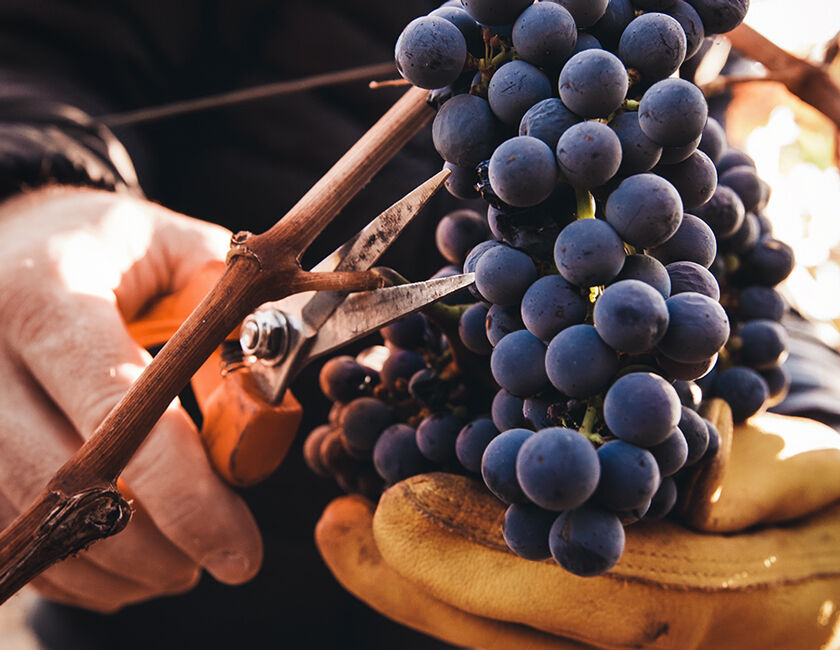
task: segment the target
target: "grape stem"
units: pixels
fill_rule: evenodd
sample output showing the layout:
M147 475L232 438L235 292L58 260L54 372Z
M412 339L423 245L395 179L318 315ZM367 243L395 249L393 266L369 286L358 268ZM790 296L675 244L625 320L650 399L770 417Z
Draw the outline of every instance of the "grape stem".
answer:
M575 187L576 203L576 209L577 219L595 218L594 209L594 201L590 192L584 189Z
M622 102L621 108L627 111L638 111L640 103L638 100L626 99Z
M586 437L592 442L598 444L603 443L603 438L598 434L594 432L594 428L597 423L599 410L596 399L591 399L588 403L586 411L579 432Z

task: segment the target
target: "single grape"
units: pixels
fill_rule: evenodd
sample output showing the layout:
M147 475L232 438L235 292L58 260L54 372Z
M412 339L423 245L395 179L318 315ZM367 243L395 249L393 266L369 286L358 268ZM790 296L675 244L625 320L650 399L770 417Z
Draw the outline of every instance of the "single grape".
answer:
M792 248L783 242L770 238L764 238L756 246L747 256L742 259L742 264L739 270L739 276L749 283L773 287L780 283L790 275L794 266L794 256Z
M492 305L488 311L485 322L487 338L493 346L497 345L499 341L507 335L513 332L524 329L524 325L521 319L519 305L514 305L506 307L498 305Z
M373 453L373 462L378 474L389 483L395 483L428 470L429 462L420 452L416 443L416 434L414 429L404 424L395 424L384 430L376 443Z
M442 169L450 171L450 174L444 182L446 188L449 193L456 198L466 200L476 198L480 195L475 187L478 181L477 173L473 167L461 167L445 161Z
M622 240L611 225L599 219L580 219L569 224L560 233L555 243L554 252L554 260L560 274L570 283L583 288L609 283L619 272L624 264L625 254Z
M590 31L603 45L607 49L613 50L617 48L620 36L635 16L635 9L630 0L609 0L604 14L592 27Z
M713 195L718 181L716 168L710 158L700 150L693 152L688 158L681 162L673 165L661 165L655 168L654 172L671 182L680 194L685 209L690 210L705 204Z
M442 411L426 416L418 426L416 432L417 447L426 458L436 463L450 463L456 459L455 446L457 437L464 424L460 419L448 412Z
M519 303L524 293L537 277L537 271L534 263L528 255L516 249L505 246L500 246L487 251L480 259L477 264L475 273L476 287L483 297L494 304L505 306L515 305Z
M709 431L703 418L693 409L683 406L682 413L678 427L685 439L688 451L684 466L689 466L693 465L701 460L705 454L709 443Z
M464 36L457 27L447 20L438 16L424 16L415 19L408 24L398 38L395 49L395 56L398 72L415 86L428 89L439 88L454 82L461 73L466 62L467 48Z
M709 442L707 450L702 460L707 460L715 457L719 450L721 442L721 436L719 431L715 425L707 419L703 418L709 433Z
M590 577L605 573L617 563L623 552L625 541L624 530L618 517L613 513L590 506L585 506L561 514L551 528L549 542L552 555L563 568L577 576Z
M421 314L415 313L403 317L382 328L380 332L385 340L400 348L409 349L421 347L425 344L427 323L426 318Z
M603 49L599 40L591 34L579 31L575 48L573 52L573 55L588 49ZM557 1L555 0L543 0L546 1Z
M643 447L649 447L663 442L677 426L681 413L681 404L674 388L660 376L646 372L632 372L621 377L610 387L605 396L603 411L605 421L612 434L626 442Z
M491 440L498 435L499 431L489 418L481 418L472 421L462 428L457 436L455 444L455 451L457 459L468 471L477 473L481 472L481 463L483 454Z
M626 96L628 88L627 73L620 59L606 50L588 49L573 55L564 66L559 77L559 95L564 104L575 113L585 118L607 117L620 107Z
M649 451L620 440L612 440L602 445L597 451L601 470L599 483L594 497L597 502L610 510L617 511L637 509L645 506L650 502L660 483L660 474L656 460Z
M582 29L589 27L597 22L604 14L607 8L608 0L547 0L556 3L566 8L573 17L577 27Z
M717 253L717 244L713 231L704 221L691 214L684 214L681 222L675 233L664 243L647 251L649 255L657 259L663 264L668 264L680 261L690 261L707 268L712 264Z
M676 380L673 385L680 398L682 405L696 411L699 409L702 398L702 392L698 385L691 380ZM708 441L708 432L706 437Z
M621 162L621 143L615 132L607 126L597 121L587 121L572 126L559 138L556 149L556 158L559 169L570 184L578 188L590 189L603 185L617 173Z
M721 34L731 31L743 21L749 7L749 0L687 0L698 12L703 22L706 35Z
M329 477L331 474L324 465L321 459L320 448L326 436L335 430L334 426L326 425L321 425L311 431L304 442L303 453L305 461L310 470L316 474L323 477Z
M533 431L521 428L515 428L504 431L490 441L482 457L481 473L486 486L493 494L505 503L527 503L528 499L519 484L516 473L516 459L521 447L526 440L534 435Z
M639 108L639 119L641 128L650 139L664 147L676 147L685 145L700 137L706 124L708 109L705 98L701 90L691 82L677 78L669 78L656 82L643 94Z
M515 396L501 388L494 397L491 407L491 415L493 423L499 431L505 431L509 429L522 428L526 426L527 422L523 412L523 398Z
M754 210L758 207L762 200L763 190L754 168L747 165L733 166L721 174L719 180L720 184L727 186L734 190L741 200L747 212Z
M684 466L688 455L688 446L685 437L679 428L675 428L667 438L662 442L649 448L649 450L656 460L660 473L664 477L671 476Z
M532 0L461 0L462 4L468 13L477 21L485 25L507 25L513 23L518 15L531 4Z
M435 16L446 19L458 28L464 37L468 50L472 55L480 57L484 55L484 44L481 26L464 10L459 1L457 4L448 6L444 5L430 12L428 15Z
M519 556L525 559L537 561L551 558L551 552L549 548L549 533L552 526L557 517L557 513L548 511L531 504L511 504L505 512L503 528L503 534L505 541L510 549Z
M758 218L753 212L747 212L741 225L733 234L721 239L720 246L721 250L728 253L734 253L738 255L743 255L748 253L755 248L761 237L761 229Z
M686 35L678 21L666 14L653 12L643 14L635 18L622 33L619 43L619 56L626 66L637 70L645 81L652 82L664 79L674 73L684 61L687 47Z
M517 207L529 207L541 203L550 196L557 182L557 164L553 152L542 140L529 136L518 136L505 141L494 150L489 162L489 179L492 189L500 199L509 205Z
M682 362L671 359L660 353L656 355L657 363L664 373L666 377L676 380L692 381L700 379L708 374L714 366L718 358L718 354L715 354L708 358L698 362L690 363Z
M697 151L702 136L698 135L686 144L677 146L664 146L662 152L659 163L661 165L673 165L681 163L688 159L691 155Z
M709 156L713 163L717 164L726 149L726 137L724 129L716 119L709 117L706 126L703 130L700 143L698 148Z
M679 22L682 28L686 38L686 46L685 59L687 60L696 54L699 50L702 44L705 34L704 28L702 20L696 10L684 0L672 0L667 8L663 9L664 13L670 16Z
M561 135L570 127L580 122L581 118L568 109L559 98L549 98L540 101L533 105L523 116L519 126L519 135L536 137L544 142L554 151Z
M769 392L769 396L766 404L768 408L775 406L782 402L788 394L792 381L790 374L786 371L785 366L781 365L776 367L761 371L760 374L767 384Z
M545 369L545 345L527 330L520 330L507 335L497 343L491 355L490 365L492 374L497 383L512 394L524 397L540 392L548 382Z
M551 427L539 431L523 443L516 457L516 473L519 484L524 492L533 503L547 510L560 511L571 509L583 504L595 492L600 474L598 456L591 443L577 431L560 427Z
M414 352L406 350L397 350L388 357L384 363L381 371L381 375L383 383L388 389L398 392L405 392L407 389L407 382L415 372L426 367L426 364L422 356Z
M714 393L728 403L732 411L733 419L736 423L742 422L762 409L769 397L769 388L766 381L754 369L738 366L722 371L716 378L714 384Z
M362 397L351 401L342 412L341 421L342 434L347 444L349 449L367 452L372 450L379 436L394 420L394 414L389 406L377 399L370 397Z
M562 5L551 2L537 2L526 8L519 16L513 26L512 39L514 47L521 58L533 65L559 69L572 54L577 40L577 28L572 14Z
M361 396L371 388L373 383L374 373L356 362L351 356L339 356L328 360L321 369L319 376L319 385L322 391L330 400L338 402L348 402Z
M547 375L553 386L568 396L580 398L588 397L602 392L619 369L618 358L615 351L602 340L593 326L586 324L579 324L567 328L558 333L551 341L546 352L545 365Z
M523 60L515 60L504 64L494 73L488 86L488 101L493 112L503 123L517 127L527 110L540 101L552 97L552 85L545 73L535 66Z
M492 346L488 340L485 325L488 309L486 305L480 303L476 303L465 310L461 316L459 323L459 335L465 347L476 354L483 355L489 355L492 351Z
M588 302L581 294L580 289L566 281L561 275L546 275L533 282L522 297L521 306L522 321L528 330L543 341L549 341L560 331L572 325L584 322L587 312Z
M632 176L623 180L616 190L612 192L607 200L605 211L606 218L621 238L637 248L648 248L661 245L669 239L680 226L683 215L683 205L677 190L666 180L654 174L645 173Z
M594 326L600 337L610 346L620 352L630 354L643 354L651 351L663 337L668 325L668 311L663 296L651 286L638 280L625 280L609 285L596 302L594 312Z
M631 279L641 281L656 289L665 300L671 295L671 281L667 271L662 263L650 255L640 254L634 254L627 256L620 272L613 281L613 283Z
M650 507L643 518L650 520L656 520L664 518L673 508L676 503L677 497L677 489L675 481L672 477L664 477L660 486L651 501Z
M787 331L781 324L772 320L752 320L742 324L735 335L739 345L738 352L743 365L758 370L768 370L782 364L787 357L789 341Z
M743 203L735 192L730 188L723 185L718 185L709 201L703 205L695 209L695 214L707 223L718 238L724 238L735 233L743 222L745 213Z
M671 280L671 292L672 296L682 293L691 292L699 293L709 297L716 301L720 300L720 288L716 279L708 270L699 264L689 261L677 261L665 266Z
M755 161L747 154L735 148L724 148L724 151L716 163L719 175L721 175L731 168L738 166L747 166L756 169Z
M466 209L461 209L446 214L437 225L435 233L435 241L438 249L445 259L454 264L461 265L472 248L489 237L490 233L485 219L477 211Z
M444 103L435 116L432 127L432 137L435 148L444 160L462 167L474 167L480 162L489 158L501 140L501 132L499 124L486 100L471 94L461 94L453 97Z
M706 360L718 352L728 339L730 330L727 315L718 302L702 294L691 292L676 294L665 301L669 312L669 325L665 335L659 344L659 350L667 357L685 363L698 363Z
M646 172L652 169L660 159L663 148L651 140L640 128L637 111L629 111L617 115L610 121L609 125L615 132L621 144L622 153L621 164L619 168L619 174L626 176Z

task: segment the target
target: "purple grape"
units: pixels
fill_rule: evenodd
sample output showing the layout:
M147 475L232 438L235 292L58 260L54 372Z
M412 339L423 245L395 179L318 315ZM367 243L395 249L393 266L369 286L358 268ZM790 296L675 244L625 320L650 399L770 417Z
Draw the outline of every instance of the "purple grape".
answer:
M663 13L646 13L633 19L622 34L619 43L619 56L626 66L637 70L645 81L650 82L664 79L676 71L685 59L687 43L685 33L677 20Z
M684 214L680 225L674 234L665 242L659 246L647 250L648 254L665 264L681 261L690 261L708 268L714 260L717 252L717 244L713 231L704 221L691 214Z
M623 552L625 540L624 530L619 519L615 514L590 506L584 506L561 514L551 528L549 542L552 555L563 568L577 576L590 577L605 573L617 563Z
M536 66L559 69L572 54L577 40L577 28L573 16L562 5L551 2L538 2L527 7L519 16L513 26L512 39L514 47L521 58Z
M677 426L681 413L681 406L678 395L671 385L660 376L644 372L633 372L620 377L608 390L605 397L603 411L605 422L612 433L621 440L642 447L649 447L663 442Z
M485 219L476 211L467 209L461 209L446 214L437 225L435 233L435 241L438 249L445 259L454 264L462 265L467 255L475 246L489 237L490 233Z
M489 158L501 140L499 123L493 114L487 101L479 97L468 94L460 94L446 101L435 116L432 127L432 137L435 148L445 161L463 167L474 167L480 162Z
M503 534L505 541L510 549L519 556L525 559L536 561L548 559L552 556L549 547L549 533L552 526L557 517L557 513L545 510L532 504L510 504L505 513L503 528Z
M525 441L534 435L533 431L521 428L515 428L504 431L490 441L482 457L481 473L486 486L496 497L508 504L517 503L527 503L528 499L519 484L516 472L516 463L518 452Z
M689 81L677 78L671 78L656 82L644 94L639 105L639 119L641 128L650 139L664 147L676 147L685 145L700 137L706 124L708 109L705 98L701 90Z
M608 197L605 210L606 219L623 239L637 248L648 248L658 246L667 241L679 228L683 215L682 202L676 188L664 179L651 173L643 173L626 178Z
M493 346L497 345L499 341L510 333L524 329L524 325L520 316L520 310L518 305L514 305L507 307L503 307L499 305L492 305L488 311L485 323L487 338Z
M491 355L491 373L498 384L512 394L524 397L538 393L548 384L545 368L545 345L527 330L520 330L507 335L497 343Z
M626 280L609 285L597 301L594 310L594 326L600 337L610 346L620 352L628 354L642 354L652 351L664 335L668 325L668 311L663 296L649 285L637 280Z
M665 301L669 311L669 325L665 335L657 348L666 356L682 363L698 363L707 360L719 351L728 339L730 330L727 315L718 302L702 294L687 291L671 297Z
M395 57L398 70L402 76L416 86L427 89L440 88L449 84L456 80L463 70L467 53L466 41L460 30L446 19L436 16L424 16L415 19L408 24L398 38L395 49Z
M426 416L418 426L416 432L417 447L426 458L436 463L449 463L456 460L455 446L458 435L464 424L460 419L448 412L442 411Z
M621 163L621 143L615 132L606 125L596 121L587 121L572 126L559 138L556 149L557 165L569 184L577 188L590 189L603 185L617 173Z
M515 396L509 393L505 389L500 389L494 397L491 407L491 413L492 421L499 431L505 431L509 429L522 428L526 426L527 422L523 412L523 398Z
M540 101L552 97L552 86L547 76L540 69L524 60L515 60L504 64L493 74L488 87L488 100L491 110L503 123L517 127L527 110Z
M720 288L716 279L708 270L699 264L689 261L678 261L665 266L671 280L671 292L672 296L682 293L691 292L699 293L709 297L716 301L720 300Z
M458 460L469 472L480 473L482 457L490 441L498 435L499 431L489 418L479 418L464 426L458 434L455 445L455 452Z
M526 291L521 302L522 321L528 330L543 341L549 341L560 331L574 324L582 323L587 313L588 302L581 294L580 289L569 283L561 275L547 275L535 281Z
M516 457L516 473L519 484L524 492L533 503L547 510L562 511L580 506L595 492L600 474L600 467L597 454L590 442L577 431L560 427L552 427L537 432L523 443Z
M602 392L620 368L616 352L602 340L593 326L586 324L579 324L567 328L558 333L551 341L546 352L545 365L547 375L553 386L568 396L580 398L588 397Z
M622 240L611 225L599 219L580 219L569 224L560 233L555 243L554 252L554 260L560 274L570 283L583 288L609 283L620 271L626 258Z
M614 511L630 510L644 507L650 502L660 483L660 474L656 460L649 451L620 440L613 440L602 445L597 452L601 470L599 483L594 498L602 505Z
M489 178L492 189L500 199L509 205L517 207L527 207L534 206L546 200L554 190L557 180L557 165L553 152L542 140L529 136L517 136L506 141L497 147L490 158L489 169Z
M620 272L612 282L616 283L625 280L638 280L647 284L656 289L665 300L671 295L671 281L666 269L661 262L649 255L641 254L633 254L626 257L625 262Z
M559 95L564 104L575 113L585 118L601 118L609 116L620 107L626 96L628 88L628 80L626 71L620 59L606 50L588 49L574 55L564 65L559 78Z
M559 98L548 98L534 104L523 116L519 126L519 135L536 137L544 142L554 151L561 135L570 127L580 122L581 118L568 109Z
M534 263L528 255L516 249L505 246L490 249L481 257L476 266L475 276L476 280L476 287L483 297L494 304L505 306L515 305L519 303L524 293L537 277L537 271Z
M395 424L384 430L376 443L373 453L373 462L378 474L389 483L394 483L429 470L429 462L420 452L417 446L415 430L404 424Z

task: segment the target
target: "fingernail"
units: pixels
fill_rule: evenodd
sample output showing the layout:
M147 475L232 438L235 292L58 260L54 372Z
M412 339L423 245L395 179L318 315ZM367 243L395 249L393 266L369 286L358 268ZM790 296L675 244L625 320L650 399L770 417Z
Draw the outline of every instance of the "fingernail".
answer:
M230 551L223 550L214 553L208 556L202 564L216 579L222 582L235 584L242 582L250 577L250 563L245 555L235 551Z

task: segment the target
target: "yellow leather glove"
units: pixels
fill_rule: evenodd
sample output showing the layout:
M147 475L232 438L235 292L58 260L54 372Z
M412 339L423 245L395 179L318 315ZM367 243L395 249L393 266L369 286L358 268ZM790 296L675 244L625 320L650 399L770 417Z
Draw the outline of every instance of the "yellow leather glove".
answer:
M316 530L316 541L328 566L347 589L379 611L404 624L456 644L490 649L525 648L671 648L675 649L840 648L840 504L829 505L840 498L840 435L810 420L770 415L756 417L733 433L726 404L717 401L706 414L722 431L720 458L691 481L681 508L691 525L714 531L740 531L737 535L695 532L672 521L640 522L627 528L624 556L607 575L583 579L568 573L551 560L539 563L520 559L508 550L501 535L505 507L475 480L444 474L420 475L391 487L376 507L357 496L340 498L327 507ZM756 525L798 518L784 525Z

